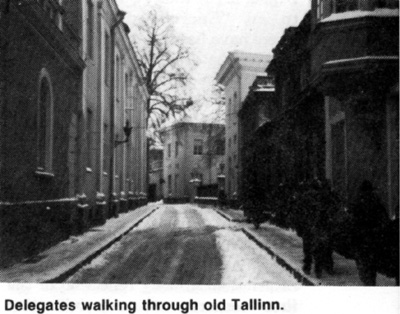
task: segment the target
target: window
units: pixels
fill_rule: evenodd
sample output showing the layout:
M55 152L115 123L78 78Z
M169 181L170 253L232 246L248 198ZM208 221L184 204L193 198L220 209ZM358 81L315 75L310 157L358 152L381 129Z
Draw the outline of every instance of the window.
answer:
M393 9L395 8L399 8L399 0L375 0L373 4L374 6L374 8L389 8Z
M131 108L129 95L130 93L130 78L128 73L125 73L125 101L125 108Z
M168 194L171 194L172 192L172 175L168 175Z
M116 56L115 63L115 92L116 100L118 101L120 100L121 90L121 84L120 80L121 70L121 66L120 57L118 56Z
M46 69L42 69L39 80L39 92L37 114L37 167L39 171L51 172L52 168L53 129L53 96L50 76Z
M358 9L358 0L336 0L335 7L335 12L338 13L349 11L353 11Z
M317 21L327 17L333 13L341 13L350 11L361 10L372 10L376 8L391 8L391 9L399 7L399 0L317 0L316 11Z
M196 155L202 155L203 153L203 140L199 139L195 139L194 142L194 150L193 154Z
M109 135L108 124L104 124L103 127L103 170L104 174L106 174L108 170L109 165L108 161L109 149Z
M87 165L90 169L92 166L92 160L93 142L93 135L92 131L93 121L93 114L91 110L89 109L88 108L87 115L87 122L86 126L87 140Z
M237 136L235 133L233 141L235 145L237 142Z
M105 81L106 85L109 85L110 79L110 54L111 54L110 50L111 46L110 41L110 37L108 33L105 33L105 55L104 59L105 65Z
M175 174L175 183L174 181L175 189L175 194L178 194L178 186L179 178L179 174Z
M224 155L225 153L225 141L221 139L217 140L216 139L215 146L216 155Z
M179 153L179 143L177 140L175 143L175 157L177 157Z
M168 144L168 157L171 157L171 144Z
M92 2L92 0L87 0L88 7L87 26L87 49L88 55L92 60L93 58L94 44L94 6Z
M324 0L317 0L317 19L320 20L323 16L323 12Z

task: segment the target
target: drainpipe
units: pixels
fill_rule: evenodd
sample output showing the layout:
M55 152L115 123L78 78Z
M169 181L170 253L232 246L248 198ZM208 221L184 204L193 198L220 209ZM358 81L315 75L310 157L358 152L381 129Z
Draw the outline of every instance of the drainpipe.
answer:
M114 163L115 145L115 31L122 22L127 12L119 11L117 13L118 20L110 27L111 50L110 51L111 59L110 70L111 74L110 81L110 160L109 193L109 204L110 212L112 209L113 198L115 175Z

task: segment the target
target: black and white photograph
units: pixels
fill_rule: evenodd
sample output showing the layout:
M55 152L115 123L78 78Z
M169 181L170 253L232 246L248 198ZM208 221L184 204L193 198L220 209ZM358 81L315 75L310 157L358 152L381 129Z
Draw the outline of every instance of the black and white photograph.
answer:
M0 313L91 312L140 313L249 312L284 311L289 313L312 314L300 306L312 300L296 298L296 293L322 293L322 300L329 300L330 291L338 291L338 298L324 305L329 313L347 313L345 302L353 304L348 313L376 313L373 306L388 314L400 311L399 282L399 0L0 0L0 295ZM84 300L84 286L92 301L96 291L110 291L109 300L80 306L76 300ZM125 297L129 291L143 291L136 303L119 300L115 289L123 289ZM60 296L70 297L70 302L53 301L51 286ZM194 293L210 296L203 306ZM340 295L354 291L354 299L345 301ZM159 293L144 296L152 287ZM164 291L170 302L161 302ZM219 291L227 298L218 300ZM44 305L34 300L41 296ZM189 302L184 300L194 290ZM17 298L19 288L24 297ZM355 301L362 303L357 311Z

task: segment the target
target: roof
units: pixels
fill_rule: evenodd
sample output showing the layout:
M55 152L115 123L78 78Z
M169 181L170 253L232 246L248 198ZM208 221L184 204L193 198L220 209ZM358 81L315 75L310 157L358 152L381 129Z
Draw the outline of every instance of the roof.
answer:
M230 72L234 71L239 67L235 67L235 64L238 64L242 68L248 67L257 68L260 72L265 70L267 66L272 59L272 55L255 53L245 52L236 50L236 51L229 52L227 57L221 66L216 75L215 79L219 84L224 84Z

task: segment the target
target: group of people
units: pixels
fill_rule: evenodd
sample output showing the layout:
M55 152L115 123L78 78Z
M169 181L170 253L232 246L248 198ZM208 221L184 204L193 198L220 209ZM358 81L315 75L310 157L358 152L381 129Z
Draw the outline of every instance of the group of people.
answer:
M269 218L274 223L280 226L294 229L303 241L303 271L309 275L314 264L315 275L320 278L324 272L330 275L334 274L333 251L336 251L348 258L354 259L357 265L359 276L364 285L375 286L377 271L382 272L398 280L398 221L391 221L371 182L366 180L361 183L356 196L351 203L346 206L338 195L331 187L328 181L314 179L307 182L301 182L295 186L281 184L271 192L265 205L250 212L257 220Z

